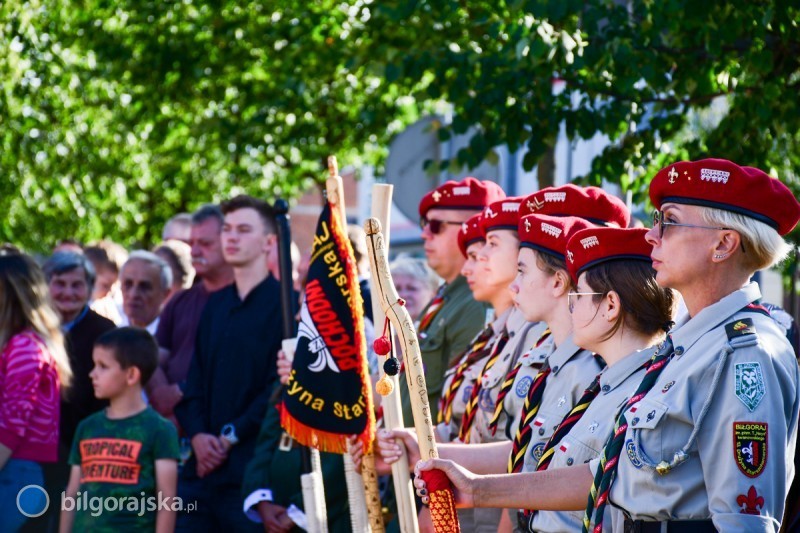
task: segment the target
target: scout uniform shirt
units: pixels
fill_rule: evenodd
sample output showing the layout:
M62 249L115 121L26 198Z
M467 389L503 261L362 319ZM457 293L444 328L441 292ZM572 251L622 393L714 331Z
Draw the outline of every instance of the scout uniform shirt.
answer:
M503 426L498 424L498 432L503 431L508 439L513 439L517 431L522 412L528 392L532 383L548 356L555 349L552 335L549 335L539 346L535 346L521 356L518 362L520 366L514 379L514 383L504 399L503 404L503 410L506 420Z
M784 500L791 481L798 419L798 365L792 350L780 329L769 316L743 308L761 297L757 283L749 283L677 326L670 335L674 346L674 357L661 373L649 393L626 411L628 426L616 476L610 495L613 531L623 531L622 509L635 520L657 521L712 518L715 529L726 531L777 531L784 511ZM686 461L659 475L654 467L663 461L674 464L674 456L686 453Z
M494 415L498 394L506 375L516 363L523 351L528 349L534 344L546 327L543 322L530 323L525 320L523 315L517 308L513 306L507 325L509 333L509 338L496 363L481 377L482 383L478 404L478 410L471 430L470 443L493 442L508 439L502 430L493 432L487 429ZM505 416L501 415L497 428L505 427Z
M645 374L645 365L651 358L657 348L649 347L642 350L635 351L613 365L601 371L600 392L585 411L580 420L556 446L548 470L586 463L600 456L610 433L613 429L616 415L635 391ZM538 532L548 532L559 533L567 531L580 531L583 525L584 511L537 511L534 516L531 529Z
M438 413L438 401L442 393L445 371L453 360L465 351L469 343L482 328L485 320L487 306L474 300L464 277L459 275L453 282L446 284L443 293L444 302L425 331L419 333L419 346L424 367L428 397L432 420L436 420ZM399 381L401 390L400 394L405 427L414 427L408 388L405 377L401 377ZM423 317L427 308L422 313Z
M548 377L537 416L532 420L533 432L524 459L523 472L535 471L547 442L564 417L572 408L588 386L602 368L592 353L577 346L571 335L547 357L551 372Z
M457 438L467 403L469 399L475 383L491 353L491 348L496 344L509 316L510 308L490 323L493 333L486 346L488 349L485 356L471 365L464 373L463 380L452 403L452 415L449 424L443 421L435 427L436 433L440 442L450 442ZM455 365L448 369L445 375L445 379L442 389L442 394L446 394L458 367L468 355L466 353L463 358ZM474 343L479 334L470 342L470 346Z

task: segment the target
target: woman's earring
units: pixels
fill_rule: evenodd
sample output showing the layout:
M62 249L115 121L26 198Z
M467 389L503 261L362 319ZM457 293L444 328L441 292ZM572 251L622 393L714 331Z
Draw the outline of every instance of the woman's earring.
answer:
M716 259L721 259L725 258L728 254L715 254L714 257Z

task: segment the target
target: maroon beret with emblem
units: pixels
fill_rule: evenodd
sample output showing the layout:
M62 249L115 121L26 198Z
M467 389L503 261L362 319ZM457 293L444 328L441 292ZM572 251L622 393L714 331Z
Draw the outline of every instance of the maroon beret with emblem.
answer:
M520 249L525 247L549 254L565 261L567 243L570 237L576 232L580 230L593 227L591 223L581 217L567 216L560 217L545 215L526 215L520 219L518 229L520 241Z
M697 161L680 161L661 169L652 180L649 191L651 201L658 210L665 203L688 204L716 208L741 214L766 223L784 236L794 228L800 218L800 205L791 190L779 180L756 168L740 166L730 161L721 159L706 159Z
M628 228L598 227L586 229L573 233L567 244L567 267L572 278L576 283L581 272L603 262L614 260L639 260L651 263L652 245L646 241L645 236L648 230L644 228Z
M597 225L614 225L620 227L628 227L630 220L630 212L626 205L623 201L600 188L592 186L582 187L570 183L559 187L549 187L532 194L525 199L520 210L520 215L533 214L541 214L553 216L577 216L585 219Z
M485 241L485 234L481 226L482 213L475 214L462 224L457 238L460 251L465 258L467 257L467 249L470 245L481 241Z
M450 180L425 195L420 202L419 209L420 216L424 217L431 208L479 211L495 201L505 198L505 193L496 183L489 181L482 181L472 177L468 177L459 182Z
M505 229L517 231L519 222L519 213L520 207L523 197L511 197L494 202L484 209L481 223L484 233L494 230Z

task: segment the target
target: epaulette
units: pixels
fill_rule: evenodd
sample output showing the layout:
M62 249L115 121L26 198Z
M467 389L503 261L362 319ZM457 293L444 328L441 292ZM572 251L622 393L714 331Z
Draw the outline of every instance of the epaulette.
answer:
M741 337L748 335L756 335L756 330L751 318L741 318L725 325L725 330L729 341Z

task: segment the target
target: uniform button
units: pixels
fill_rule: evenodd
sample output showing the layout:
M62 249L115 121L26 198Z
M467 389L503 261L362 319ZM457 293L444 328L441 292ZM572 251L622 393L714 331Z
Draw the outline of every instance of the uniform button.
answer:
M515 336L515 331L511 331L510 333L509 331L509 337L512 338Z
M545 431L545 429L544 428L540 428L538 432L540 436L544 435Z
M678 346L674 348L674 353L679 356L683 354L685 350L684 349L682 346Z
M559 367L557 364L556 366L552 368L552 372L557 373L559 369Z
M573 465L574 461L571 457L567 459L566 464L569 466Z
M639 421L639 419L638 417L634 417L632 421L632 425L637 425Z
M604 392L608 392L610 390L610 386L608 385L603 385L601 390Z

